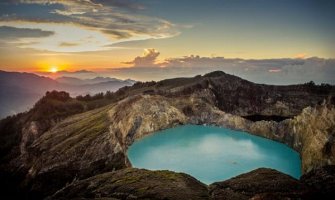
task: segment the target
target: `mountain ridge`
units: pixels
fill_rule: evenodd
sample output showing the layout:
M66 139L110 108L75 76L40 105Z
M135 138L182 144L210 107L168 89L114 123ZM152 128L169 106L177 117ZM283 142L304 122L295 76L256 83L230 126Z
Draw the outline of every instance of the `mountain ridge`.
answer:
M0 118L7 116L11 114L22 112L27 110L33 106L35 102L43 96L47 91L58 90L64 90L69 92L72 96L100 93L98 92L114 91L122 87L131 85L135 82L121 80L112 78L100 79L90 79L85 82L85 80L79 81L82 84L77 84L62 82L46 77L37 75L32 73L20 72L12 72L0 71L0 97L1 95L0 103L2 106L0 109Z
M136 81L129 79L123 80L115 78L105 77L98 76L94 78L88 79L83 79L72 77L67 76L63 76L61 77L55 79L55 80L60 83L68 84L73 85L88 85L111 82L121 82L136 83Z

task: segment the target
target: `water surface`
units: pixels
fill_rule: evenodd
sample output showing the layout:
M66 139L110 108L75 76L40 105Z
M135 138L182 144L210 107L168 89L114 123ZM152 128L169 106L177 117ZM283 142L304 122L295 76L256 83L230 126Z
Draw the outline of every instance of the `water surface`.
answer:
M183 172L191 175L203 182L208 184L217 181L225 180L235 176L261 167L272 168L297 178L301 176L301 163L299 154L287 146L283 144L242 132L219 127L192 125L186 125L173 128L167 129L145 137L130 146L128 152L128 156L133 166L139 168L144 168L153 170L166 169L178 172Z

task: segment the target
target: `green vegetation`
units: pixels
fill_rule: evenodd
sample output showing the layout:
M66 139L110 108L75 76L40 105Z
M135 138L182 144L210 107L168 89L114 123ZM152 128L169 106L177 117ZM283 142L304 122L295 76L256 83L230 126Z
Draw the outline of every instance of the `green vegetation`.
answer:
M85 107L84 104L71 98L68 93L64 92L61 92L53 91L51 92L47 92L45 96L37 102L33 108L28 113L30 120L35 121L37 121L49 119L59 119L71 115L85 111Z
M155 173L165 179L170 180L176 181L181 178L183 177L182 173L177 173L166 170L161 170L159 171L155 171Z
M19 144L21 140L23 128L30 126L30 122L34 122L38 124L38 131L40 134L50 129L51 126L69 116L91 110L108 104L112 101L105 99L96 99L88 101L81 101L70 97L69 93L61 91L53 91L45 93L47 94L37 102L32 109L26 112L5 118L0 121L0 128L1 132L0 137L0 154L1 162L5 163L6 160L9 160L19 155ZM86 132L104 131L102 123L102 118L107 119L104 117L100 117L98 121L94 116L88 116L86 117L92 121L88 122L82 121L79 123L86 123L91 124L83 129ZM83 126L79 124L78 127Z
M59 127L54 132L53 130L41 136L41 140L50 141L46 144L51 151L58 152L75 152L80 146L86 146L82 144L88 144L92 142L100 135L108 131L109 123L107 113L105 107L97 110L93 110L80 115L71 117L65 120L57 126ZM67 132L66 137L60 133Z

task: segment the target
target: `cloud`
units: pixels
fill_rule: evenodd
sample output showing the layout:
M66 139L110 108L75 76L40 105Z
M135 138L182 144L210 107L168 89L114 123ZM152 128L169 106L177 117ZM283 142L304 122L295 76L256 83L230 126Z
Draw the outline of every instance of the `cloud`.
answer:
M271 73L276 73L281 72L281 69L269 69L268 71Z
M6 40L10 39L13 40L23 38L38 38L51 36L55 33L51 31L45 31L40 29L24 28L19 28L7 26L0 26L0 36L1 40L8 39Z
M79 45L79 43L69 42L62 42L58 45L61 47L70 47Z
M95 6L99 7L104 6L108 6L119 7L128 9L133 10L142 10L146 7L138 3L127 0L73 0L69 1L63 0L12 0L11 2L21 3L32 4L41 4L45 5L52 4L62 4L71 6L73 5L77 5L79 4L87 6Z
M335 77L335 59L327 59L314 57L302 59L292 58L266 59L245 59L235 58L213 57L203 57L196 55L187 56L176 58L169 58L162 62L157 64L158 51L154 49L150 49L142 56L137 57L132 61L126 63L135 66L129 68L105 69L104 73L125 79L126 78L130 78L141 81L156 80L179 77L188 77L206 73L217 70L220 70L230 74L236 75L253 82L260 83L283 85L292 84L305 83L311 81L311 80L317 83L326 83L335 84L334 75Z
M137 10L142 10L146 8L140 4L125 0L74 0L70 1L58 0L13 0L1 6L5 6L1 10L0 22L15 22L19 21L31 24L38 23L50 24L55 23L59 24L76 25L82 28L95 31L105 35L110 38L110 43L125 41L138 40L154 38L158 39L171 37L179 35L178 26L166 20L155 17L138 14ZM30 9L21 9L25 6ZM38 14L32 11L38 12Z
M139 56L135 57L133 61L127 62L123 62L126 64L131 64L135 67L153 67L158 65L155 63L157 58L160 54L156 49L150 48L148 49L144 49L144 51L143 56Z
M127 39L132 37L132 34L128 32L123 31L111 30L102 30L102 32L110 36L115 39Z
M64 70L63 71L59 71L55 73L51 72L34 72L37 74L42 76L46 76L55 78L65 76L77 78L83 79L94 78L98 76L96 72L91 71L87 70L72 71L68 71Z
M189 55L191 56L186 56L179 58L170 58L166 59L164 63L161 64L165 67L202 67L206 66L211 67L217 67L222 65L222 63L229 63L236 60L228 60L223 57L201 57L198 55Z
M132 10L143 10L147 8L143 5L142 4L127 0L94 0L94 2L101 4L112 6L120 7L125 8Z
M28 39L21 41L12 40L7 42L13 48L27 48L40 51L59 52L81 52L104 51L110 50L115 48L112 44L121 42L169 38L176 36L180 33L178 29L182 27L169 21L153 16L149 16L140 11L146 8L141 4L131 0L73 0L69 1L61 0L11 0L0 3L0 26L9 26L19 28L24 28L39 29L56 33L45 39L36 40Z

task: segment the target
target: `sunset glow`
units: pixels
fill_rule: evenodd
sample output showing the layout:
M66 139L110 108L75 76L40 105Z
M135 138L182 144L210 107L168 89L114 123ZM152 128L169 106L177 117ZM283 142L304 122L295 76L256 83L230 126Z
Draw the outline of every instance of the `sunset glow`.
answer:
M284 199L289 198L304 199L310 196L321 200L334 195L335 187L335 37L335 0L0 0L0 199L130 199L241 199ZM170 128L172 132L151 141L143 138L145 148L136 149L132 157L129 150L145 135L162 132ZM240 156L260 149L265 152ZM254 141L244 135L256 135ZM230 150L225 157L220 153ZM181 131L171 128L179 125ZM169 137L175 131L176 138ZM139 158L137 163L130 158ZM162 146L161 152L155 148ZM142 158L140 154L150 155ZM292 153L292 159L286 158Z
M58 67L57 66L53 66L50 68L50 72L54 73L58 72Z
M13 1L5 0L0 2L0 70L40 73L48 77L63 76L62 71L74 72L86 70L92 73L85 73L85 78L98 76L111 76L119 78L129 78L143 81L158 80L180 76L191 76L217 70L221 70L245 77L257 82L277 82L274 78L278 77L278 82L286 82L295 83L312 79L316 82L333 82L331 75L335 54L335 44L334 3L328 0L288 0L276 1L248 0L179 1L175 0L167 1L114 1L92 0L80 1L45 0ZM315 76L321 68L323 74ZM297 80L296 75L305 79Z

